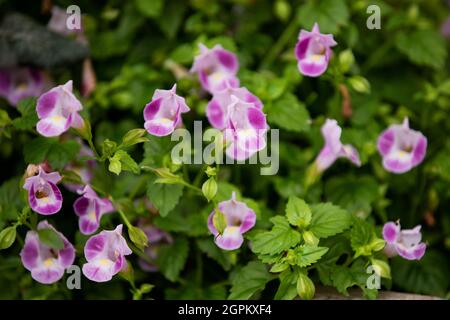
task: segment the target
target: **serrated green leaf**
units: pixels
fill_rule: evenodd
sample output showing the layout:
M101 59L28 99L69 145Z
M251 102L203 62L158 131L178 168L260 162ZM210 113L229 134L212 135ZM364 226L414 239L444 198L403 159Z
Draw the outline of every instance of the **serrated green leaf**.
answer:
M350 227L352 221L351 216L347 211L341 208L330 203L322 203L311 206L312 214L312 218L310 226L310 230L314 233L316 237L323 238L329 237L339 233Z
M307 130L309 127L309 123L310 117L308 112L303 103L300 102L294 95L290 93L286 93L280 98L274 101L272 105L268 105L267 111L267 118L269 123L272 123L284 129L295 132L301 132Z
M294 246L300 242L301 238L300 233L292 229L289 224L286 218L281 216L276 216L270 219L274 225L271 231L262 232L256 235L253 240L253 250L255 253L266 254L275 254L281 252L290 248Z
M163 217L167 216L169 212L173 210L177 204L183 192L183 186L175 184L158 184L154 183L156 179L155 177L150 177L147 187L147 195L150 200L153 204L159 211L161 216Z
M335 34L338 32L339 28L347 24L349 17L349 11L345 0L323 0L319 1L309 1L307 2L299 8L298 16L298 20L301 25L306 28L311 29L314 23L318 23L320 27L320 31L323 33L331 33Z
M290 224L296 226L303 228L307 227L310 224L312 216L311 211L309 207L304 200L298 198L293 196L290 196L286 208L286 216Z
M306 267L320 260L320 259L328 250L329 249L325 247L321 247L304 245L305 246L300 246L295 249L297 255L297 259L296 264L300 267Z
M400 52L404 53L413 63L420 65L431 67L438 70L444 66L447 55L444 38L435 31L433 30L419 30L408 33L403 32L398 35L396 45Z
M245 300L249 299L257 292L264 289L267 282L271 279L271 275L267 270L265 265L257 261L250 262L237 273L232 282L231 290L228 299L233 300Z
M177 280L181 271L183 269L187 259L189 250L188 240L183 237L178 237L173 244L167 245L162 245L158 254L157 264L159 268L166 278L172 282Z

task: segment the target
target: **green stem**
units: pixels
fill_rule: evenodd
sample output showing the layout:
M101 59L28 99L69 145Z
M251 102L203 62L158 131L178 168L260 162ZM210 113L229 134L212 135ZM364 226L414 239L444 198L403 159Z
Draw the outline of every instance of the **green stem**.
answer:
M298 26L297 21L297 17L295 16L283 32L276 43L272 46L261 62L259 69L268 69L273 62L275 60L286 45L294 36L297 31Z
M132 228L132 225L128 219L123 211L124 210L118 209L117 210L118 212L124 222L127 227L128 228ZM112 198L110 197L111 202L113 202Z
M92 136L91 138L88 138L87 141L91 149L94 153L94 154L98 161L99 158L100 160L100 156L96 149L96 148L92 140Z

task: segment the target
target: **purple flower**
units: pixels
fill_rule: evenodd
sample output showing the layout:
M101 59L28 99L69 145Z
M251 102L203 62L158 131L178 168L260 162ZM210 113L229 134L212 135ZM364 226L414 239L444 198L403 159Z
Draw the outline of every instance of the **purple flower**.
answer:
M59 189L56 185L61 179L59 172L54 172L46 173L39 165L39 173L34 176L28 177L25 181L23 188L28 190L28 199L30 206L34 211L44 215L51 215L56 213L62 208L62 195Z
M230 158L238 160L244 160L249 158L257 152L265 148L266 146L266 133L269 127L268 127L265 114L253 103L249 103L239 99L235 96L231 96L231 103L228 107L228 114L226 117L225 141L228 145L226 151L226 153Z
M326 71L332 52L331 47L337 45L332 34L320 34L319 25L315 23L311 32L302 29L299 35L299 39L295 48L295 54L298 61L298 66L299 70L303 75L313 77L318 77Z
M72 92L72 79L65 84L57 86L39 97L36 108L39 120L36 126L37 131L43 136L48 137L58 136L67 131L70 127L81 128L84 126L84 121L78 113L82 108L82 105Z
M225 250L234 250L239 248L243 242L243 234L252 228L255 224L256 220L256 213L244 203L236 200L236 194L233 192L230 200L220 202L218 205L219 210L224 214L226 222L226 226L222 234L219 234L213 223L214 211L209 215L208 222L208 227L210 231L215 237L215 242L218 247Z
M427 139L421 132L410 129L408 118L405 118L403 124L401 125L396 124L392 125L382 132L378 138L377 144L378 150L383 158L383 165L386 170L395 173L403 173L408 171L422 162L425 156L427 147Z
M209 121L214 128L221 130L225 129L227 125L229 112L229 107L232 103L232 96L236 97L242 101L253 104L255 108L262 110L263 105L259 98L254 95L248 90L244 87L237 88L232 86L232 84L228 81L227 81L223 90L214 93L213 97L207 106L206 113Z
M140 259L138 261L140 267L144 270L150 272L154 272L158 271L158 267L155 262L158 256L158 252L161 245L173 243L173 239L171 235L160 229L154 226L150 225L146 225L142 223L139 223L140 227L146 234L150 245L146 247L144 252L148 258L148 260Z
M64 273L65 269L73 264L75 257L75 251L73 246L66 238L63 234L59 232L45 220L39 223L37 227L38 230L51 229L56 232L56 233L64 243L64 247L61 249L54 249L49 247L40 241L37 231L28 231L26 235L24 246L20 254L22 262L25 268L30 271L33 279L44 284L51 284L61 279Z
M215 45L211 50L201 43L199 46L200 50L200 54L195 57L191 72L195 72L198 74L201 85L206 91L213 93L222 90L226 87L226 82L230 83L234 87L239 87L239 81L236 75L239 68L238 60L235 54L225 49L220 45Z
M336 120L327 119L325 123L321 129L322 135L325 141L325 144L316 159L317 168L321 172L325 171L328 168L339 158L343 157L348 159L357 166L361 165L358 152L351 144L344 145L340 140L342 130L339 126Z
M179 124L181 124L181 114L190 111L189 107L187 106L184 98L176 94L176 84L169 90L165 90L157 89L152 97L152 101L145 106L144 111L145 129L151 134L157 136L166 136L172 133Z
M98 229L102 215L114 211L114 208L110 200L106 198L100 198L92 188L88 184L82 191L83 195L74 202L73 206L75 213L79 218L79 227L82 234L89 235L93 233Z
M399 255L403 258L409 260L420 260L424 255L426 248L426 244L421 241L422 236L420 231L422 227L419 225L412 229L401 230L400 223L388 222L383 226L382 235L387 244L386 245L384 251L388 257Z
M83 265L82 272L89 279L96 282L105 282L111 280L114 275L127 267L127 263L124 256L132 253L125 240L122 235L123 224L119 224L115 230L109 231L105 230L96 235L89 238L85 245L84 252L87 263Z
M65 170L72 171L79 175L83 184L64 183L65 188L70 191L79 193L83 189L85 185L89 184L93 176L93 171L97 163L93 160L89 160L83 161L82 159L78 159L72 162L65 166ZM89 157L94 157L93 151L78 139L75 140L81 145L78 158Z
M28 97L39 96L43 92L45 84L43 76L41 72L31 68L2 68L0 71L0 96L5 98L11 105L16 106L20 100Z

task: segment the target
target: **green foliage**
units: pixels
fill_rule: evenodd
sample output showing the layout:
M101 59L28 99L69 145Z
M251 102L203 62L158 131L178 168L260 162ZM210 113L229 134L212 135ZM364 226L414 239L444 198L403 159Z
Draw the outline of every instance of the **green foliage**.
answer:
M165 245L160 248L159 256L157 262L159 267L166 278L171 281L176 281L179 277L180 273L185 265L188 255L189 251L189 244L186 238L182 237L178 237L173 244L169 245Z
M28 143L24 148L24 158L27 163L39 164L46 160L50 163L53 168L58 169L62 169L66 164L77 156L81 146L75 141L60 142L57 138L48 138L38 137Z
M258 291L263 290L267 282L271 280L271 276L266 269L265 265L261 263L256 261L250 262L244 267L237 272L232 281L232 286L230 295L227 299L238 300L242 300L249 299L257 293Z
M310 229L317 237L322 238L330 237L339 233L350 227L351 223L351 217L349 213L341 208L330 203L322 203L315 205L311 206L312 212L312 219Z
M183 192L183 186L174 184L161 184L155 183L155 178L150 178L147 187L147 196L163 217L168 215L170 211L174 209L178 202Z

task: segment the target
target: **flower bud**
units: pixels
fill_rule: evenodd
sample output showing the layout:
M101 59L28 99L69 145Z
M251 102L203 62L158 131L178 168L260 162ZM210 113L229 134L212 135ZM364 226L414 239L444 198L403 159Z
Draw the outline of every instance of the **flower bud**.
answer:
M0 250L9 248L14 242L16 237L16 228L15 226L11 226L4 229L0 232Z
M300 272L297 281L297 292L300 297L301 298L305 300L310 300L314 297L315 291L315 287L313 283L309 277L304 273Z
M208 201L208 202L212 200L215 196L217 193L218 188L215 179L212 177L211 177L203 184L202 189L203 194Z

